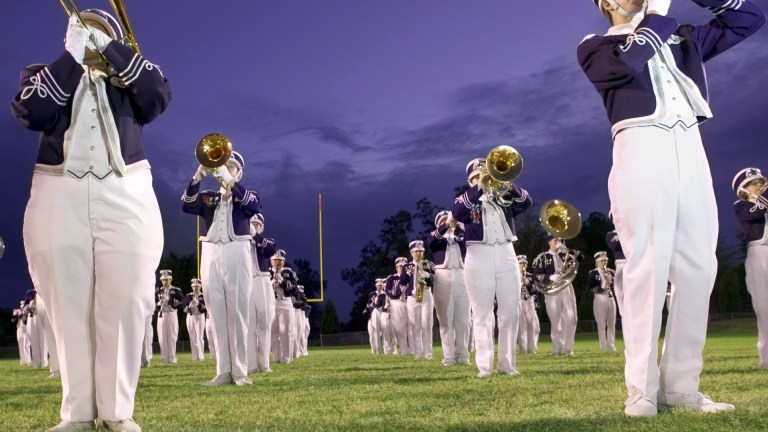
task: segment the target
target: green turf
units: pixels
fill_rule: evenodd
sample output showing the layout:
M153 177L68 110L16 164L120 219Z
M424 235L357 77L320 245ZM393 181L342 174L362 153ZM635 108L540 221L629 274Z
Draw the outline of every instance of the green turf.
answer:
M623 358L620 353L599 353L595 335L578 334L574 358L552 357L550 343L540 343L540 354L518 356L519 377L496 375L479 381L475 366L442 367L439 360L422 361L390 356L373 356L366 347L340 348L310 348L310 355L287 365L273 365L274 373L252 375L254 386L203 388L200 384L214 375L214 362L193 363L188 353L180 353L177 366L154 365L142 371L136 402L135 418L146 431L326 431L558 431L768 431L768 371L759 370L755 344L754 320L717 322L710 325L701 390L716 399L736 404L736 413L704 415L684 410L667 411L652 419L631 419L624 416ZM47 372L19 366L18 361L0 360L0 431L43 430L59 422L60 384L46 379ZM435 359L440 358L440 348L435 346Z

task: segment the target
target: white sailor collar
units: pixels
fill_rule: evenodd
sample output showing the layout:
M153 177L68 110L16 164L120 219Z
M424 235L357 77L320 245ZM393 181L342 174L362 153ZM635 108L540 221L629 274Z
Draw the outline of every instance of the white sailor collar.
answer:
M633 33L636 27L635 23L630 22L630 23L619 24L608 29L606 36L623 35Z

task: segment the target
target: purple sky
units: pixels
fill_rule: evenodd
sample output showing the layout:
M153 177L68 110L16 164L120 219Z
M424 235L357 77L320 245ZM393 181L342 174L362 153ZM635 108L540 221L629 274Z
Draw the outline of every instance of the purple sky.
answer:
M609 125L598 95L583 75L575 59L576 46L588 33L604 33L608 26L589 0L536 2L500 0L319 0L221 1L205 4L169 0L146 2L125 1L144 56L162 68L173 88L174 100L165 114L145 129L145 140L164 219L166 252L193 253L195 242L194 218L181 212L179 197L197 165L192 152L200 137L213 131L227 134L246 159L245 185L262 193L267 231L288 251L289 259L304 258L318 265L316 195L322 191L324 204L325 275L329 282L328 296L339 306L341 320L347 320L354 293L340 280L341 269L356 266L361 246L377 237L380 221L400 209L411 210L421 196L446 206L452 202L452 188L463 183L465 163L501 143L515 146L525 158L525 171L518 181L538 203L557 197L573 202L585 216L592 211L608 212L607 180L611 155ZM729 186L735 172L748 165L768 170L765 146L768 127L768 30L762 29L754 37L707 64L714 118L702 126L720 207L721 237L734 238L737 227L730 207L735 198ZM0 121L4 149L0 182L8 187L0 208L0 234L8 245L0 265L0 306L12 306L30 285L20 232L37 148L37 135L18 126L6 110ZM50 62L62 52L67 19L56 1L29 0L5 9L0 20L0 99L9 103L17 90L19 69L28 64ZM675 0L670 13L685 22L702 23L710 17L689 0ZM106 1L77 1L79 8L107 7ZM768 0L753 0L767 11Z

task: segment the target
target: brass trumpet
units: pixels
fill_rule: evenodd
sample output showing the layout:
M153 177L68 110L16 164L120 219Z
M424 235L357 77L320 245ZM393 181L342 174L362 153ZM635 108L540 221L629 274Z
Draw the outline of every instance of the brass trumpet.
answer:
M503 206L508 206L514 201L505 199L504 196L514 188L514 180L519 177L522 172L523 166L523 159L519 152L511 146L503 145L492 148L487 155L482 169L486 171L490 178L489 187L489 193L495 198L496 202Z
M225 135L217 133L213 133L204 136L198 143L195 150L195 154L196 158L201 165L206 168L209 173L213 174L214 170L225 165L230 158L233 150L231 141ZM220 178L214 176L222 187L229 190L229 185L225 184Z

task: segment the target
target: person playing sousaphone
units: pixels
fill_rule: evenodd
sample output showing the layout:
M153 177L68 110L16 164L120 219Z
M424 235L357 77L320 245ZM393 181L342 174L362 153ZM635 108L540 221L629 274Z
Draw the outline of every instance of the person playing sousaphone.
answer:
M140 427L132 420L146 318L152 314L154 276L163 248L162 222L142 137L142 127L156 119L170 103L172 90L158 67L133 50L117 41L123 39L124 29L108 12L90 8L79 13L87 28L72 13L64 41L65 51L51 63L33 65L22 70L19 90L12 103L12 114L23 127L40 132L40 143L24 225L25 248L32 278L37 281L54 329L61 366L62 388L61 423L49 430L55 432L93 429L99 417L110 431L141 431Z

